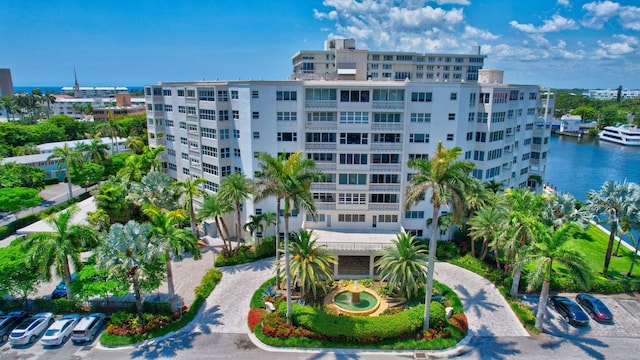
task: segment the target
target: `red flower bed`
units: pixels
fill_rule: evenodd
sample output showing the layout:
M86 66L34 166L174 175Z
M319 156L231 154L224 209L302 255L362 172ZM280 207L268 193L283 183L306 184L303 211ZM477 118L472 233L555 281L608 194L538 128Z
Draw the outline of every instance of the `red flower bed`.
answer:
M256 326L261 322L262 322L268 312L264 309L260 308L253 308L255 309L250 309L248 316L248 325L252 332Z
M130 316L124 316L118 321L111 322L105 330L107 334L122 336L142 335L147 333L150 331L164 326L172 321L168 316L147 314L142 314L145 321L144 327L140 322L137 316L131 314Z
M306 329L292 325L287 323L284 315L279 312L274 312L265 317L263 324L262 331L264 335L275 338L284 339L295 337L314 337L314 333Z
M461 313L462 314L456 314L452 315L449 321L452 326L464 333L468 333L468 323L467 319L465 315Z

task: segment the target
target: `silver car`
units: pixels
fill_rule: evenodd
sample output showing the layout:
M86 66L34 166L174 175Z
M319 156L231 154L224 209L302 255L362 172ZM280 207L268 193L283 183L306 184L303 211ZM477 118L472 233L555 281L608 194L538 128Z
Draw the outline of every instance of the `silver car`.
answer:
M43 312L26 319L15 328L14 328L9 337L9 343L12 345L26 345L34 342L54 321L54 314L49 312Z
M49 346L57 346L62 344L67 341L67 339L71 337L71 334L74 328L80 319L81 318L79 314L69 314L56 321L50 326L41 339L42 345Z
M102 313L94 313L81 318L73 330L71 339L74 343L77 342L88 342L93 341L97 333L101 329L105 322L106 316Z

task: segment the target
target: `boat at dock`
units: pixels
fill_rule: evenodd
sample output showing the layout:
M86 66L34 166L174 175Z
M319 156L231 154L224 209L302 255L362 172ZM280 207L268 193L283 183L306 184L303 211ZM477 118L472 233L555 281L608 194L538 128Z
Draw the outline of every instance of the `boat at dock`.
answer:
M637 125L627 124L619 124L615 126L606 126L599 134L599 139L602 140L615 143L622 145L629 146L640 146L640 129Z

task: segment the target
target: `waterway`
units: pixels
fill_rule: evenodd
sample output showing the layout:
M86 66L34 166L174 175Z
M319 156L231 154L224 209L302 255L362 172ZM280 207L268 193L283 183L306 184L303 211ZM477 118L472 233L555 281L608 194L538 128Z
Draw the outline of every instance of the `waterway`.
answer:
M553 135L550 140L550 151L548 155L546 173L543 180L556 187L559 192L570 193L580 200L585 202L587 192L592 189L598 192L606 180L611 180L618 182L628 181L640 184L640 147L629 147L602 141L592 137L584 136L580 139L573 137Z

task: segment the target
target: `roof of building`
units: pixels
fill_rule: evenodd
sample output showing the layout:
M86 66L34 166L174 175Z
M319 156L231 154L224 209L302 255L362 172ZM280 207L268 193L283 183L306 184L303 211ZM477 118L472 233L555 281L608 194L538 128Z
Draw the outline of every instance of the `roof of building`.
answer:
M79 140L68 141L47 143L41 144L36 147L43 153L51 153L56 148L63 147L66 143L70 148L75 149L78 143L86 144L90 144L92 141L92 139L83 139ZM110 144L111 142L111 137L102 137L100 142ZM126 138L117 138L116 141L118 143L126 142Z
M87 219L86 221L89 212L95 212L97 208L93 197L91 197L77 204L79 211L77 212L71 217L70 222L71 225L84 225L88 224ZM45 220L41 220L23 228L17 230L15 235L27 235L40 232L53 232L57 231L50 226Z

